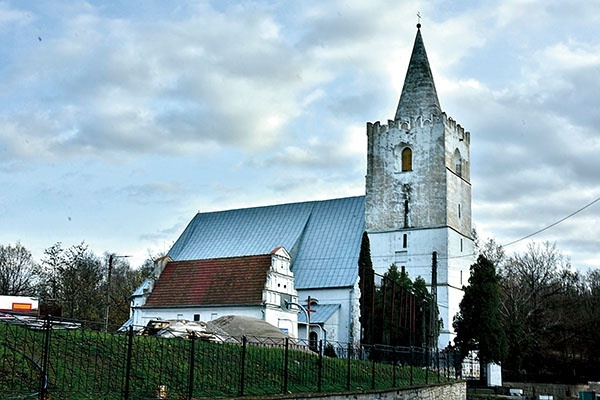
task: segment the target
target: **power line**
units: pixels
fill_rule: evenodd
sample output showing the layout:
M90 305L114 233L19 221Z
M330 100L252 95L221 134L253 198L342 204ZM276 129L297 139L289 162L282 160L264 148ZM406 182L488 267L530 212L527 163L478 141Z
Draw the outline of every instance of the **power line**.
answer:
M506 244L502 245L502 247L507 247L529 238L538 234L555 226L572 217L588 208L599 201L600 201L600 196L593 201L577 210L563 218L541 229L523 237Z

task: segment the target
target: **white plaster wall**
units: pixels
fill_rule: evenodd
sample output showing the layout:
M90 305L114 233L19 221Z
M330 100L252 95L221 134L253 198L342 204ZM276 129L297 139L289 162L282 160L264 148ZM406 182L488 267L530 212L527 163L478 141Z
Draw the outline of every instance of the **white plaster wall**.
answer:
M445 279L445 258L441 256L447 253L448 239L447 228L437 229L411 229L387 232L369 232L371 256L375 273L382 275L387 272L392 263L396 263L399 270L404 266L412 281L420 275L429 285L431 281L432 251L438 251L438 282ZM407 234L407 248L403 247L403 234Z
M237 315L257 318L263 320L264 316L261 305L253 307L193 307L171 308L141 308L134 310L136 325L145 326L150 320L159 318L165 320L185 319L183 320L194 321L194 314L200 314L200 321L210 321L225 315Z
M443 320L444 327L441 333L439 343L440 347L446 347L454 337L452 325L453 318L459 310L459 305L463 295L462 286L468 284L469 270L474 260L472 240L449 228L421 229L405 230L389 232L369 233L373 266L376 273L382 275L387 272L391 264L395 262L399 270L404 265L409 276L413 281L419 276L423 278L430 287L431 283L432 263L432 252L436 251L438 255L437 265L438 305L440 316ZM403 248L403 234L407 234L407 247ZM398 256L402 256L405 251L404 262L399 261Z
M267 307L264 320L270 324L279 328L287 332L290 337L294 338L298 338L298 322L297 313L291 311Z
M151 319L176 320L174 319L193 321L195 314L199 314L201 321L210 321L226 315L233 315L251 317L263 320L278 328L283 328L288 330L288 334L294 338L298 338L297 321L297 314L292 311L287 311L268 308L261 306L233 306L229 307L192 307L170 308L140 308L134 309L134 324L137 329L145 326Z
M340 304L338 319L337 325L332 324L328 325L327 334L327 341L345 342L349 341L356 342L360 339L360 327L358 323L359 307L357 293L353 288L326 288L322 289L299 289L298 292L299 303L304 305L308 296L318 299L320 305L329 304ZM306 332L303 326L300 326L298 334L301 339L306 338Z
M332 338L330 332L334 332L338 329L340 322L340 310L338 309L323 325L322 329L319 327L311 324L310 331L317 333L317 340L323 340L325 346L325 342L332 341L337 341ZM301 340L307 338L305 333L304 336L300 336Z

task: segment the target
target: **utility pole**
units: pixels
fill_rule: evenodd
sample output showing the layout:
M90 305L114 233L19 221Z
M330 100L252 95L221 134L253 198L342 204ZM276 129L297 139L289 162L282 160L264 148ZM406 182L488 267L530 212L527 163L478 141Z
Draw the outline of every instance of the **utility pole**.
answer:
M429 347L433 348L435 339L437 335L437 315L436 311L437 307L437 253L435 250L432 254L432 269L431 292L430 317L430 340Z

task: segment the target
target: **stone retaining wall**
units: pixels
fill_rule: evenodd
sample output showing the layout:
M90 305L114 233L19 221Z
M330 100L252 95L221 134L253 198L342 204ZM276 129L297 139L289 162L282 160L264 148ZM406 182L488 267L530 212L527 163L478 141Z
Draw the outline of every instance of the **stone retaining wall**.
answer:
M414 387L389 391L375 391L366 393L354 393L320 394L297 396L292 395L277 397L268 397L268 399L310 400L322 399L325 400L345 400L349 399L356 400L370 400L374 399L397 400L436 400L440 399L447 400L466 400L467 394L466 382L463 381L459 382L444 384L438 384L420 387ZM244 400L251 400L253 399L244 396ZM266 397L261 397L262 400L267 399Z

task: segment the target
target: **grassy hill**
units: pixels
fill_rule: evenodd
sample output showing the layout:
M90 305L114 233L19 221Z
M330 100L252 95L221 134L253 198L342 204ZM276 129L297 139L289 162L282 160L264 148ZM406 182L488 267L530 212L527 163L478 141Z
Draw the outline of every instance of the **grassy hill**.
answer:
M17 398L40 391L45 370L48 378L47 390L51 399L141 399L156 398L157 387L164 388L168 398L188 399L293 393L357 391L401 387L446 379L421 368L356 359L361 354L355 353L352 358L325 357L313 352L297 350L274 343L264 343L260 346L160 338L122 334L110 334L84 330L32 330L18 325L0 324L0 391L5 396ZM345 355L346 348L337 348L338 355Z

